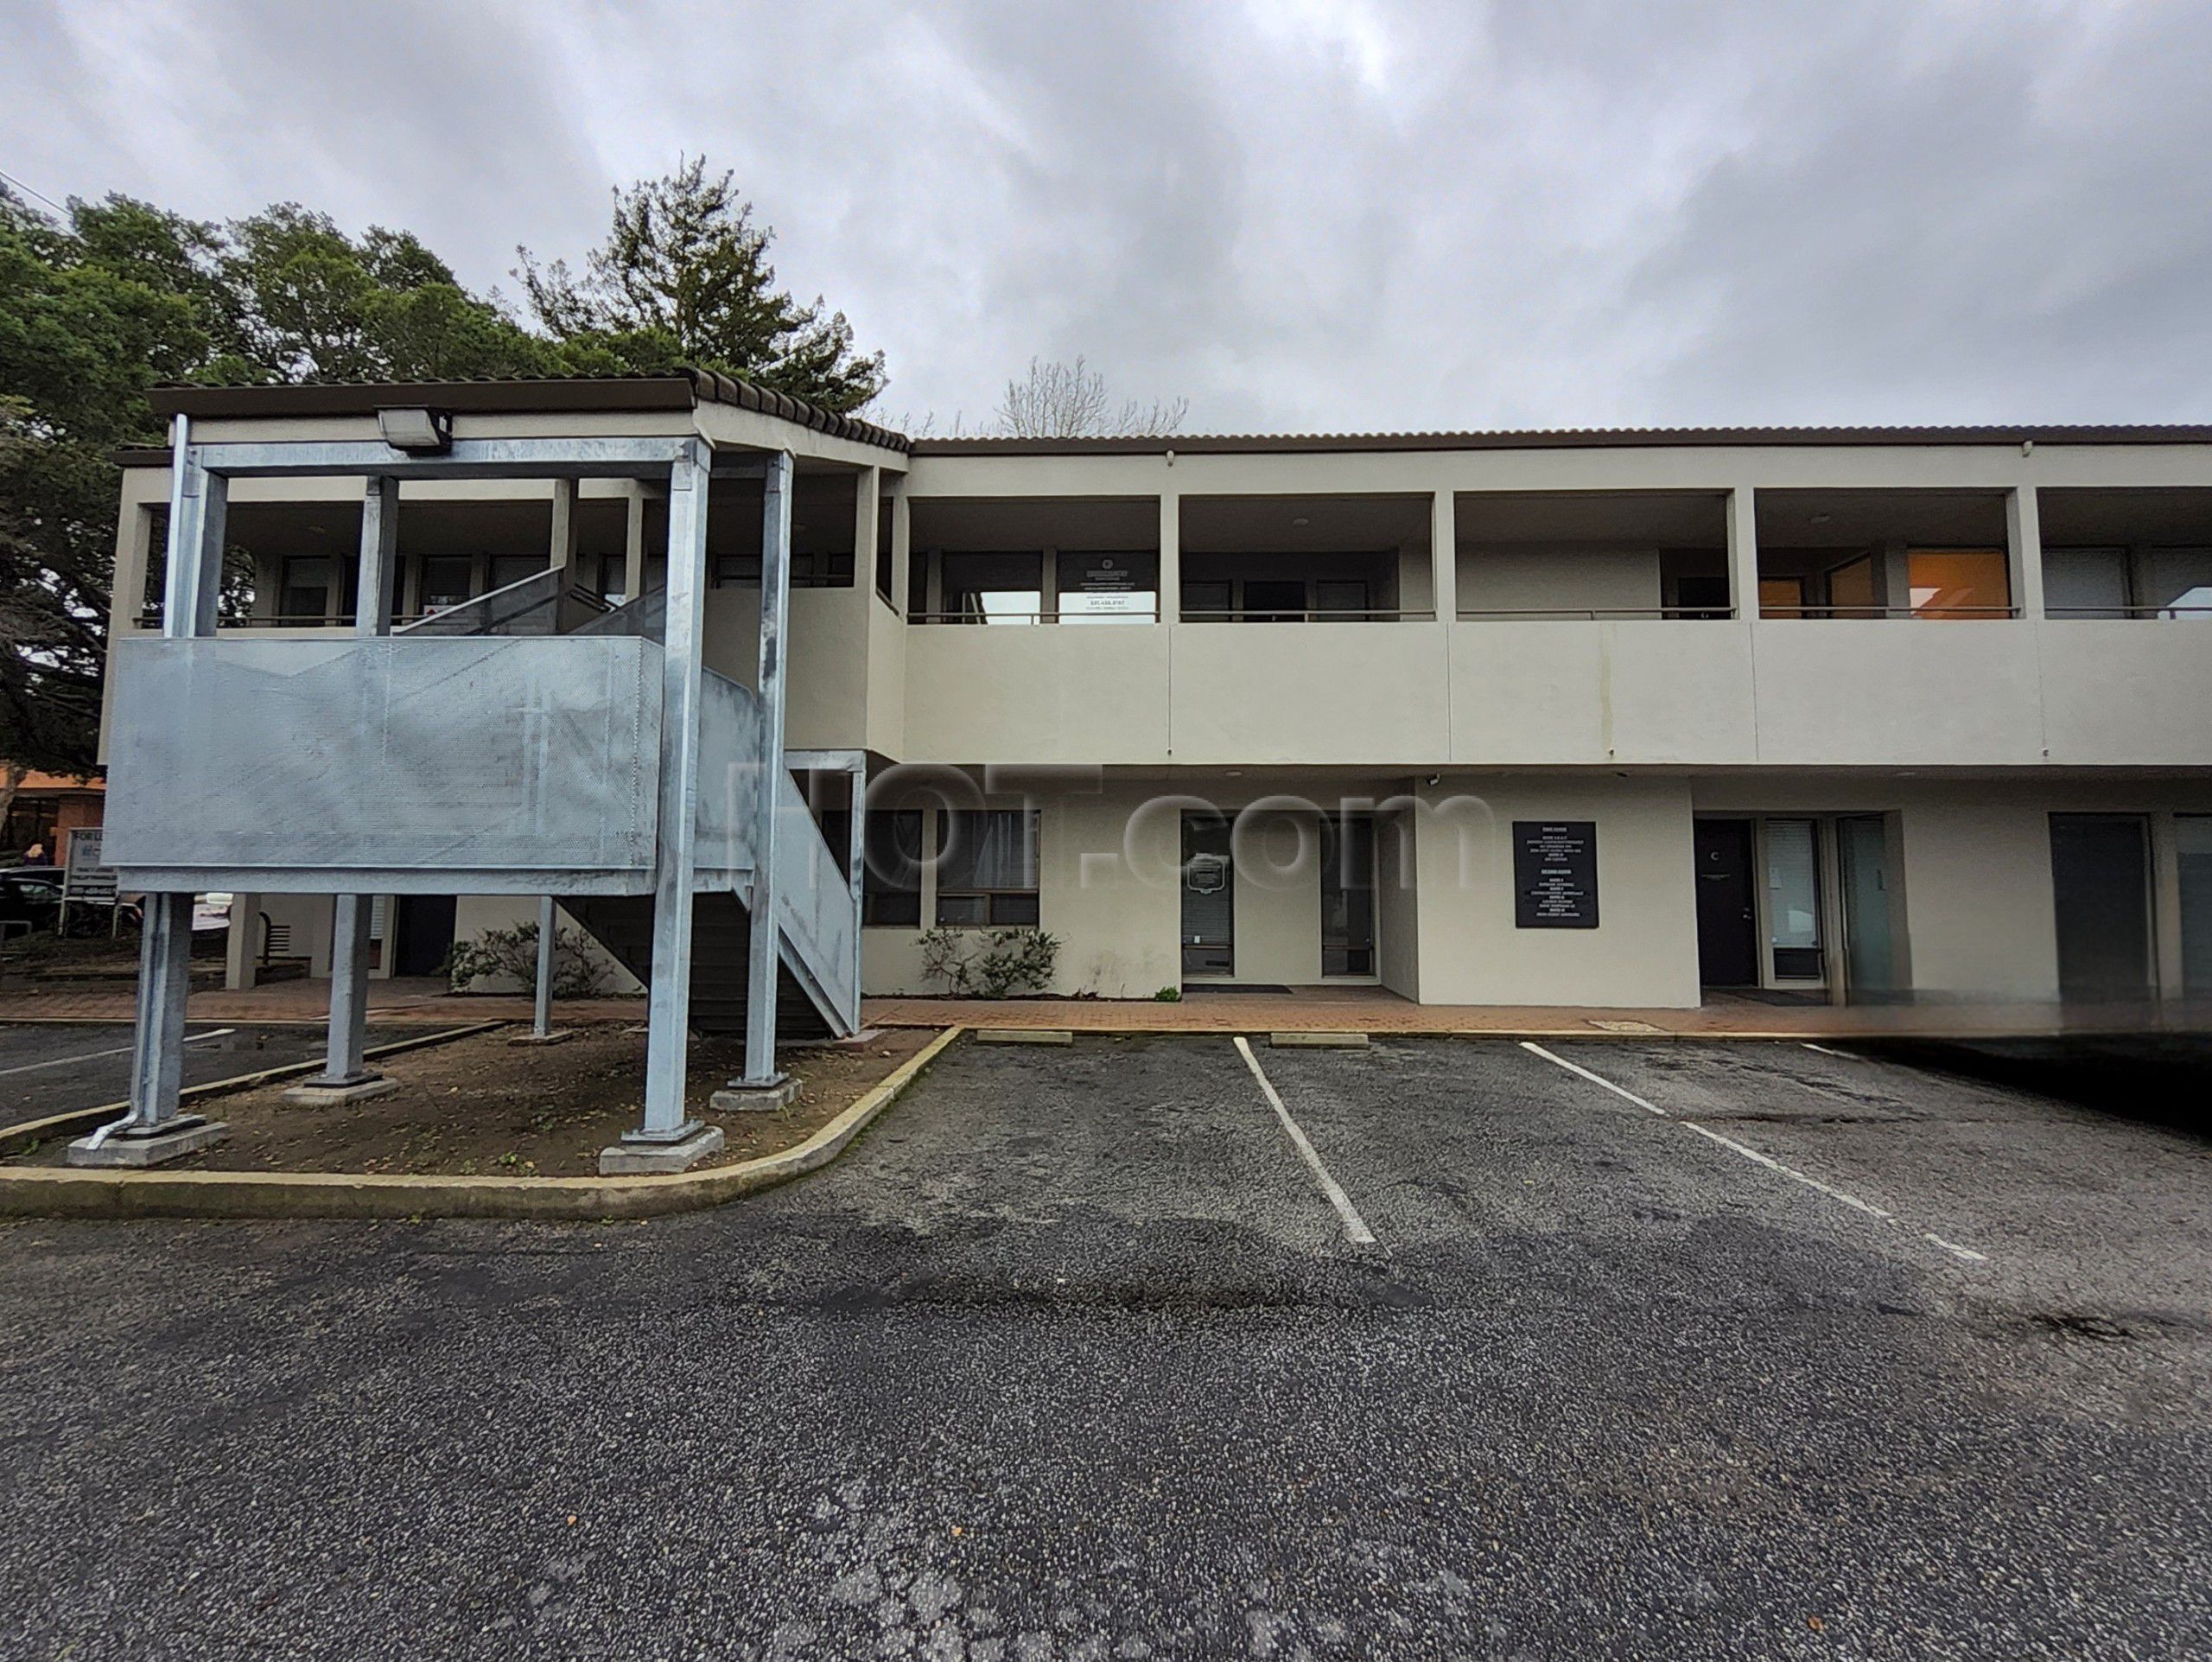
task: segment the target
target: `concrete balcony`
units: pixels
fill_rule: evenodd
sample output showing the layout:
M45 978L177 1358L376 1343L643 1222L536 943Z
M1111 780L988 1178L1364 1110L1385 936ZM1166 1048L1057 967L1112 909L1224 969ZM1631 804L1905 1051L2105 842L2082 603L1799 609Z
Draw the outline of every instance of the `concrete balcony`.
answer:
M1525 620L1460 621L1449 626L1451 761L1475 765L1742 763L1755 760L1751 631L1728 621L1663 619Z
M2051 761L2080 765L2212 766L2212 621L2184 618L2117 620L2053 619L2037 624L2036 636L2044 696L2044 738Z

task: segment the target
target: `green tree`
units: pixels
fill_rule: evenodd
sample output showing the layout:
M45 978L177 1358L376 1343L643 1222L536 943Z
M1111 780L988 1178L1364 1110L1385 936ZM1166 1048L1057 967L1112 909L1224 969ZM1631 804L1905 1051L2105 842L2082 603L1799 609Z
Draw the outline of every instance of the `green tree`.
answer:
M883 353L858 354L844 314L826 311L822 299L804 306L778 285L767 253L774 232L753 222L752 205L737 194L730 171L710 178L702 157L683 163L674 174L618 190L607 240L588 254L581 277L561 261L542 265L527 248L518 248L520 279L538 326L560 345L566 366L581 373L654 373L685 365L726 373L839 412L861 409L878 395L887 381Z

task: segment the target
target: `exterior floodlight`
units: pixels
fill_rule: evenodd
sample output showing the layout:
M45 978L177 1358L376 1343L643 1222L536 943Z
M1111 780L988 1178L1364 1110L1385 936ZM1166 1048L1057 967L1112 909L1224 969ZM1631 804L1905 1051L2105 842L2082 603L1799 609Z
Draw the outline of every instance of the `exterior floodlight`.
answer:
M452 420L448 411L419 407L385 407L377 411L383 441L396 449L414 453L435 453L448 450L452 443Z

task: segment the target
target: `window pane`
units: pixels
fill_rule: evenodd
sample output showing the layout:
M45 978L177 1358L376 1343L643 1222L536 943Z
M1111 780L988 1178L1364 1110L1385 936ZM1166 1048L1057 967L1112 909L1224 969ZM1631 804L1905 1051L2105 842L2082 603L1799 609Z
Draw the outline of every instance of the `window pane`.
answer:
M441 556L426 558L423 565L421 606L425 613L434 612L466 602L472 595L473 563L468 557Z
M988 623L1036 623L1043 602L1041 553L1017 554L949 553L941 557L944 609L969 621Z
M548 561L533 555L502 555L493 557L490 569L490 584L493 589L499 589L521 581L547 569Z
M990 918L994 925L1002 927L1036 926L1039 918L1039 896L1033 893L999 893L991 896Z
M2201 619L2212 617L2212 549L2159 548L2143 551L2141 567L2145 603L2160 608L2158 615L2171 618Z
M2002 616L2010 605L2007 555L2001 550L1913 550L1909 554L1908 575L1912 608L1915 616L1955 617Z
M1304 582L1277 579L1260 580L1249 579L1244 583L1243 620L1254 621L1304 621L1306 606L1306 592Z
M1827 580L1829 605L1841 616L1872 616L1886 608L1886 597L1877 590L1874 563L1871 557L1864 557L1830 570Z
M1807 977L1820 975L1819 950L1821 945L1814 823L1808 820L1766 821L1765 832L1769 923L1777 976Z
M2044 554L2046 613L2063 617L2120 618L2126 616L2129 601L2126 550L2120 548L2047 548Z
M1366 975L1373 972L1374 919L1374 832L1372 820L1357 817L1343 821L1325 818L1320 823L1320 870L1323 962L1324 975Z
M982 895L956 895L940 893L936 908L939 925L955 927L981 926L988 921L988 897Z
M1184 583L1181 586L1180 607L1185 617L1217 618L1230 612L1232 603L1231 585L1227 582L1198 581Z
M1802 617L1804 608L1804 585L1802 577L1761 577L1758 583L1761 617Z
M283 562L278 614L286 620L313 621L323 619L327 610L331 564L327 557L287 557Z
M1034 814L1018 811L963 811L946 813L940 821L939 888L957 891L975 889L1033 889L1038 886Z

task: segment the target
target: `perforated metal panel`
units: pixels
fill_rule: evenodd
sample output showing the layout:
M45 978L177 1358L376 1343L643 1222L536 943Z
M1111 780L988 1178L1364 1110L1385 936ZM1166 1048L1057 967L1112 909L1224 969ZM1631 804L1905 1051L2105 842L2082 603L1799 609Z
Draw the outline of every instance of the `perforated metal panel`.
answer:
M109 861L122 870L199 870L205 887L255 888L258 874L284 872L293 888L341 887L344 871L397 874L384 888L408 893L407 874L453 874L461 893L469 875L504 874L500 889L565 873L564 888L632 889L653 864L661 674L661 648L639 638L529 639L130 640L116 643L114 744L107 814Z

